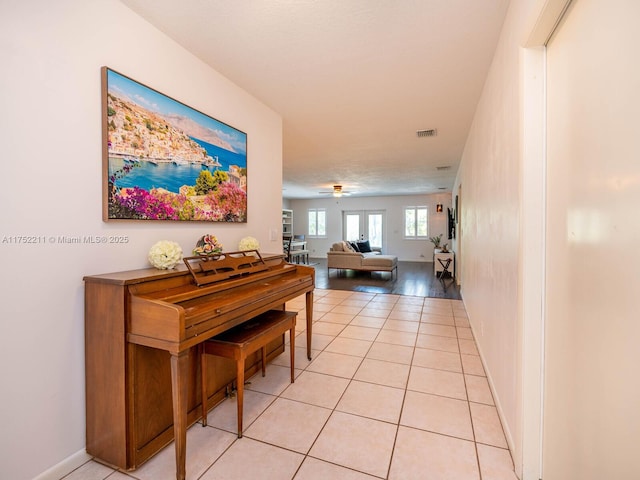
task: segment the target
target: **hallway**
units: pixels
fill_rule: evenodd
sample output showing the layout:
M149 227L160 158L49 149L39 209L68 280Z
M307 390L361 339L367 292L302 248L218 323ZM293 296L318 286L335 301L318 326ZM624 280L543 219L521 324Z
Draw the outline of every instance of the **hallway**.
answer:
M288 480L365 479L424 480L516 480L511 458L462 301L449 299L317 289L314 299L313 359L307 362L304 335L304 298L298 298L287 304L287 309L299 311L296 344L296 382L290 385L288 349L267 366L266 377L253 376L245 389L244 438L236 437L236 407L234 399L227 399L210 411L206 429L198 423L189 429L187 440L187 478L206 480ZM173 480L175 476L174 450L172 443L140 468L131 472L119 472L92 460L63 478L67 480L128 480Z

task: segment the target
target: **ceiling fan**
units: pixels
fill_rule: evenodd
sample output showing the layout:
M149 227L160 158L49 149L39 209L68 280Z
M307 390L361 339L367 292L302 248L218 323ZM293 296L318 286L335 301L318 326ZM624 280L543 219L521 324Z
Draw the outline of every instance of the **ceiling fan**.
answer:
M340 197L344 195L347 196L354 192L344 191L342 185L334 185L332 191L321 191L317 193L322 194L331 194L335 197Z

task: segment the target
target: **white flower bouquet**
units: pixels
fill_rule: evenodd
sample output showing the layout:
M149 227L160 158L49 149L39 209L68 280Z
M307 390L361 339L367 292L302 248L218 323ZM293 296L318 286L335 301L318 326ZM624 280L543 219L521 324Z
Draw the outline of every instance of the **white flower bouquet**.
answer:
M258 240L253 237L249 236L248 236L241 239L238 246L238 250L242 251L247 250L259 250L259 244Z
M158 269L164 270L167 269L172 269L183 259L183 252L179 244L172 241L162 240L154 244L149 251L148 255L148 259L152 266Z

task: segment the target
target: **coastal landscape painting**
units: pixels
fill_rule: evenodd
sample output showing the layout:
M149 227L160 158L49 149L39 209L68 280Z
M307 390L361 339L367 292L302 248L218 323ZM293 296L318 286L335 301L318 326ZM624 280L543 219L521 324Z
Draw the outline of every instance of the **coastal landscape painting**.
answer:
M166 220L222 222L247 222L247 137L245 133L104 66L102 70L103 152L104 199L103 220Z

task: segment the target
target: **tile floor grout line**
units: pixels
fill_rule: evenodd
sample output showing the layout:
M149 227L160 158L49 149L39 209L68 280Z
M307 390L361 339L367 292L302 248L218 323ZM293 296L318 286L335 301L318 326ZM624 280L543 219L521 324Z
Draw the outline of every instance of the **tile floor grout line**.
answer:
M463 380L465 387L465 394L467 398L467 408L472 431L474 451L475 453L476 463L478 470L479 480L482 480L482 471L480 463L480 458L479 454L474 422L473 417L471 410L471 403L469 399L469 394L467 388L467 383L466 378L463 373ZM460 346L459 338L456 337L458 341L458 345L460 352L460 359L462 364L462 352ZM456 333L457 336L457 330Z
M417 342L418 338L416 334L412 351L409 367L402 400L399 412L397 426L388 467L387 472L386 478L388 479L391 474L391 470L393 463L394 454L397 441L402 420L402 415L404 410L407 394L409 390L409 381L414 360L415 356L415 350L417 347Z
M382 293L374 296L354 314L346 314L339 312L333 312L342 315L352 315L347 324L334 324L343 326L336 334L326 334L331 338L320 350L313 350L315 359L308 363L304 362L304 368L295 368L298 373L297 378L306 372L348 380L347 384L332 408L328 408L294 399L282 397L283 393L288 389L288 385L277 394L267 393L256 390L254 392L274 398L260 412L247 427L247 430L261 418L267 410L273 406L275 402L281 399L330 410L329 414L310 446L303 455L295 450L249 436L247 438L265 445L295 453L303 457L292 476L291 480L300 472L307 459L313 459L355 472L375 478L389 479L392 468L401 425L402 417L406 404L408 392L427 393L417 390L409 389L409 383L414 367L421 368L462 375L465 393L467 408L471 425L473 439L471 440L433 430L411 426L405 426L405 428L421 432L428 432L434 435L450 438L461 441L473 441L479 478L484 479L480 463L480 456L478 447L482 445L508 452L513 469L513 460L510 449L484 442L479 442L476 437L476 430L471 412L472 404L496 409L493 391L489 388L493 405L478 401L472 401L469 396L467 377L487 378L485 369L482 363L484 375L476 373L467 373L467 369L462 362L463 355L470 357L478 357L478 355L462 352L461 339L466 344L469 340L477 348L477 343L472 331L472 339L461 338L459 328L470 328L468 317L464 311L465 316L455 316L456 311L461 314L460 309L456 307L459 300L445 300L451 308L453 314L448 314L445 318L453 318L456 342L458 352L452 352L428 347L424 348L417 345L421 335L443 338L455 338L440 335L422 334L418 332L406 332L402 330L392 330L384 327L390 320L402 322L436 325L446 325L423 321L422 319L425 314L424 308L419 312L414 312L410 309L406 310L397 310L395 314L392 313L395 307L399 305L402 296L395 295L395 302L372 302L376 298L383 299L391 294ZM337 463L310 455L311 451L332 417L336 412L343 414L383 423L395 426L395 433L392 444L386 476L382 477ZM396 389L401 388L374 381L359 380L355 378L366 359L396 365L408 365L408 370L406 379L402 388L403 392L396 422L371 417L366 413L352 413L348 411L342 411L338 407L352 385L359 382ZM375 345L390 345L398 347L408 346L401 343L391 343L379 341L381 333L386 330L390 332L415 334L411 348L411 357L408 364L393 361L388 358L382 359L376 359L368 357ZM354 373L347 377L318 371L308 370L309 366L324 352L358 358L360 359ZM428 351L455 354L460 362L461 372L442 368L435 368L428 366L414 365L418 348ZM383 323L380 328L351 324L367 307L380 310L379 306L372 303L378 303L386 306L391 305L393 306L382 319ZM338 351L333 352L326 349L338 339L370 342L364 354L358 355ZM357 326L361 328L374 328L378 331L371 340L341 336L349 326ZM240 439L236 437L199 475L197 479L202 479L224 456ZM114 468L104 479L111 477L117 472L129 478L139 478L131 472L122 471ZM401 312L411 314L418 313L421 318L417 321L403 319ZM343 302L347 302L351 295L359 295L359 292L350 292L350 294L339 295ZM461 399L440 394L428 393L431 395L460 401ZM234 433L208 424L210 428L226 433ZM328 313L341 304L333 304L330 309L321 315ZM304 334L306 329L296 333L296 337ZM93 462L101 463L92 458L83 465ZM504 437L504 428L500 420L501 433ZM423 307L429 297L422 297ZM61 478L66 478L74 473L72 472ZM285 341L285 345L290 349L290 345ZM303 306L298 312L304 310ZM387 311L387 307L381 310ZM406 305L413 305L411 302ZM299 346L301 343L296 342Z
M342 393L331 410L331 413L327 417L327 418L323 424L322 428L320 428L314 440L309 447L307 451L303 460L296 471L296 475L300 469L306 458L309 458L311 452L314 446L317 442L320 436L326 427L329 421L335 412L342 399L346 393L349 387L354 381L354 377L357 373L358 370L362 364L366 356L366 355L362 357L358 367L352 375L350 379ZM339 334L333 337L335 338L321 350L321 353L326 351L326 348L337 339ZM357 315L354 315L351 321L346 325L349 325ZM371 348L373 341L367 350L367 354ZM313 362L313 361L307 365L307 369ZM317 459L321 461L325 461L326 460ZM295 473L293 477L295 479ZM343 329L340 333L342 333Z
M354 381L360 381L354 379L368 355L377 339L382 331L382 328L380 328L371 343L365 354L361 358L360 364L351 377L349 382L336 403L333 410L317 436L309 450L310 453L311 451L332 415L336 412L343 413L356 416L370 420L382 421L367 416L344 412L337 409L341 401L344 397L347 391ZM398 433L402 407L401 408L398 417L398 421L394 424L395 428L394 442L392 447L386 474L385 479L389 477L393 454ZM405 385L403 397L403 404L406 394L406 387ZM347 326L356 318L357 314L355 314ZM374 385L380 385L379 383L369 382L364 382ZM325 349L337 338L341 334L338 334L331 343L329 343ZM362 472L361 473L370 475L368 472ZM388 316L383 320L388 321ZM390 422L383 422L386 423L393 424ZM354 470L359 472L359 470Z

